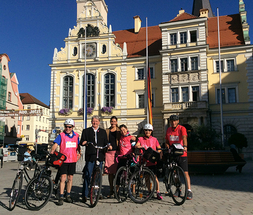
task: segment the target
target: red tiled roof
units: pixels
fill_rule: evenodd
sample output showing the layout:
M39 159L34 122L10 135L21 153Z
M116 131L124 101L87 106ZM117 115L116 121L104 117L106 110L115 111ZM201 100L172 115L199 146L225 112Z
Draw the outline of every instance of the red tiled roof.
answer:
M126 42L127 46L128 58L146 56L146 27L142 27L138 33L134 33L134 29L132 29L117 31L116 31L112 33L116 36L115 43L118 43L121 47L123 50L123 43ZM149 56L158 55L160 55L159 50L163 49L162 48L162 38L161 31L159 27L160 26L150 26L152 27L148 27L148 36Z
M185 12L181 14L169 21L170 22L181 21L186 20L199 18L195 16Z
M34 97L28 93L20 93L19 96L20 94L20 98L23 104L37 104L47 108L49 108L49 106L48 106Z
M221 47L236 46L243 45L245 44L243 34L240 15L238 14L233 14L235 15L220 16L220 29ZM217 17L211 17L209 18L208 19L208 29L207 44L209 44L209 48L217 48L218 46L218 32L217 21Z

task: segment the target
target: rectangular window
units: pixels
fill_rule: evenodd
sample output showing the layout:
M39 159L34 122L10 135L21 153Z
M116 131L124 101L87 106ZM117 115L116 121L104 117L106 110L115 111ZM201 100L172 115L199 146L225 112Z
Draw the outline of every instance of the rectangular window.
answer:
M180 43L183 44L187 43L187 33L185 32L181 32L180 35Z
M104 92L104 106L109 107L115 107L115 75L111 73L109 73L105 75Z
M220 104L220 89L217 89L217 103ZM222 103L225 103L225 89L222 89Z
M26 125L26 130L29 131L30 129L30 125Z
M177 34L175 33L171 34L170 35L170 44L172 45L176 45L177 43Z
M11 102L11 92L8 92L8 101Z
M152 67L150 67L150 73L151 79L154 79L154 68Z
M171 89L172 93L172 102L178 102L179 101L178 92L178 88L173 88Z
M138 81L139 80L144 80L145 76L144 72L144 68L141 68L137 70Z
M177 67L178 69L177 63L177 59L173 59L169 62L171 62L171 72L177 72L178 71Z
M218 74L220 70L219 69L219 61L216 61L216 71ZM221 61L221 72L224 72L223 61Z
M191 42L197 42L197 31L190 31L190 36Z
M230 71L235 71L234 60L227 60L227 69L228 73Z
M191 70L198 70L198 57L191 57Z
M234 88L228 88L228 103L236 103L236 89Z
M138 95L138 98L139 108L144 108L145 106L145 105L144 101L145 103L144 98L144 94L140 94L142 95Z
M192 97L193 101L199 101L199 87L198 86L194 86L193 88L192 86Z
M30 116L27 116L26 119L28 121L30 121Z
M28 141L29 141L29 135L25 135L25 140Z
M188 87L182 87L182 96L183 102L188 102L189 100L189 96Z
M181 61L181 71L188 71L188 69L187 58L182 58Z

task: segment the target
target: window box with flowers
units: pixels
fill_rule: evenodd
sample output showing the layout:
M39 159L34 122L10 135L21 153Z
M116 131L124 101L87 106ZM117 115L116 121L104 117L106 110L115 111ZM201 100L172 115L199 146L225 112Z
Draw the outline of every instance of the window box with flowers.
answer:
M94 108L90 107L88 107L87 110L87 114L90 115L93 113ZM83 115L84 111L83 112L83 108L80 108L78 111L78 115Z
M102 113L111 114L113 113L113 109L115 108L111 107L102 107L101 111Z
M71 115L73 111L72 110L67 108L65 108L61 109L58 113L59 115L63 115L66 116Z

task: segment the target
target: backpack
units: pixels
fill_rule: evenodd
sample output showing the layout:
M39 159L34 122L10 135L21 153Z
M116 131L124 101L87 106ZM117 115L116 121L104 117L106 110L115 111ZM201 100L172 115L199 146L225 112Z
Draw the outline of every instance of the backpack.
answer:
M50 166L58 168L59 167L61 167L64 162L67 158L65 155L59 152L55 151L54 154L50 154L47 161Z

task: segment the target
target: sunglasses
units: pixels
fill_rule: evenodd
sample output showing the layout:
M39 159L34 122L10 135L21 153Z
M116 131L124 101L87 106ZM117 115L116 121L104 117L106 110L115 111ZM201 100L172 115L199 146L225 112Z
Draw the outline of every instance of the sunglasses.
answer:
M65 126L65 128L72 128L72 126Z
M146 131L152 132L152 130L143 130Z

